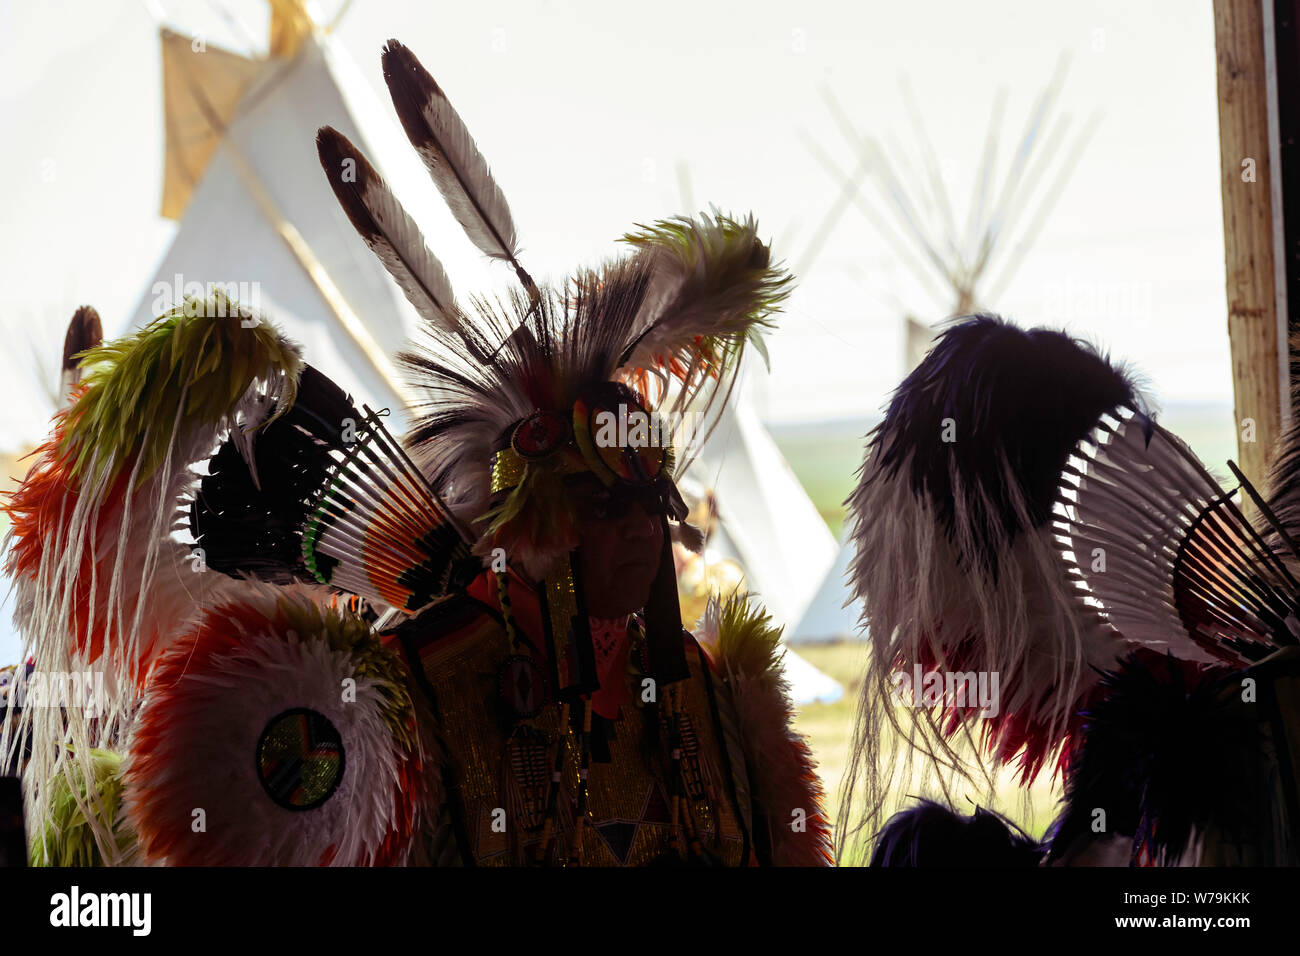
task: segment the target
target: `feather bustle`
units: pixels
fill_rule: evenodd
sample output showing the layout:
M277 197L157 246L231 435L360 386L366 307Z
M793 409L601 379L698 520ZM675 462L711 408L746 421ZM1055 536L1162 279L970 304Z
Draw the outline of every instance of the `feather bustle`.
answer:
M724 602L711 598L698 638L713 668L722 675L745 753L753 801L766 809L773 866L829 866L834 862L830 828L823 811L823 791L816 774L816 764L805 739L791 728L792 710L789 685L783 674L780 629L772 626L770 617L747 595L733 595Z
M27 804L29 819L45 819L60 774L78 799L74 768L88 780L92 750L129 726L137 693L154 661L206 605L239 590L236 582L197 573L187 546L172 538L179 500L196 480L189 466L207 456L222 431L239 427L251 402L270 410L272 419L292 404L300 366L299 350L271 325L222 295L192 300L134 334L91 350L81 363L85 374L74 404L60 414L37 463L6 509L13 521L7 571L15 577L16 615L37 671L48 674L94 672L103 677L88 706L24 708L21 720L7 724L0 745L7 752L30 731L32 743ZM121 851L100 815L78 805L106 863L120 862Z
M1063 468L1079 440L1110 410L1143 403L1129 375L1086 344L1049 329L1022 330L994 316L980 315L954 322L896 391L882 423L870 435L861 477L849 501L854 531L850 579L864 606L863 623L874 647L861 693L862 708L843 788L840 844L853 832L875 832L896 797L891 782L911 773L914 753L931 785L945 792L959 777L973 777L990 765L1018 762L1023 779L1031 779L1057 755L1058 770L1068 761L1080 706L1096 692L1096 668L1112 667L1126 646L1102 617L1079 601L1050 524ZM978 709L897 707L896 670L910 673L918 665L924 670L999 674L1000 712L988 717ZM863 817L850 819L857 783L865 776L871 784ZM955 747L963 742L983 746L978 768ZM911 748L888 747L896 732L911 742Z

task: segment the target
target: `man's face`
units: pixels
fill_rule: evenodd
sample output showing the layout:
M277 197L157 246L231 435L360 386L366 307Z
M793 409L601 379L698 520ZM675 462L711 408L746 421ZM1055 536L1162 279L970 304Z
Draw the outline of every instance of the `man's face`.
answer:
M593 475L582 475L569 479L568 487L578 520L580 540L580 569L589 615L603 619L623 617L644 607L658 571L662 545L662 518L648 513L640 502L622 502Z

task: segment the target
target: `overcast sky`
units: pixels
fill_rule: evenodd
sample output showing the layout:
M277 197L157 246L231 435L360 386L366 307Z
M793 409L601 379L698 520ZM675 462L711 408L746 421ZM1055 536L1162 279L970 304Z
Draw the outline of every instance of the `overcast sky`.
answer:
M814 156L810 141L847 172L857 159L819 91L830 88L859 129L906 146L916 141L898 89L908 78L962 218L997 91L1007 91L1001 165L1005 166L1029 110L1063 53L1071 59L1061 107L1077 124L1098 113L1101 121L1045 226L995 306L1024 324L1066 324L1143 367L1164 399L1230 399L1224 296L1212 16L1209 2L939 3L660 2L651 5L541 0L460 4L355 0L337 32L363 78L383 94L378 57L385 38L395 35L414 48L466 118L511 200L533 272L553 275L614 250L613 241L633 223L684 211L680 166L695 205L754 212L782 258L801 263L817 225L840 201L840 185ZM93 302L116 331L132 308L176 227L158 216L162 147L159 51L154 16L225 47L265 43L267 14L260 0L97 0L3 1L0 13L0 176L8 187L0 236L0 312L9 341L0 437L8 445L34 426L23 393L33 343L53 354L75 304ZM952 304L927 295L868 221L850 208L806 270L772 349L772 376L761 397L766 416L782 421L866 415L879 408L900 374L902 311L941 320ZM910 188L923 169L900 170Z

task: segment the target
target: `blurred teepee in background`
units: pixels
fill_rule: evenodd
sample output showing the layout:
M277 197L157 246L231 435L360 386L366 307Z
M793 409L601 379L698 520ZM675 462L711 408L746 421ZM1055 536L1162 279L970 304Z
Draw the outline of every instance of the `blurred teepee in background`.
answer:
M216 283L227 288L227 296L270 316L311 355L314 364L356 397L405 417L408 393L392 359L416 324L414 310L378 260L366 253L320 173L315 141L317 127L331 124L365 150L429 236L439 236L426 217L436 202L425 171L406 143L390 107L380 102L331 32L348 5L342 5L330 23L308 0L271 0L268 39L263 45L222 6L238 33L249 36L250 52L235 52L159 21L165 145L161 215L178 221L178 229L125 324L109 328L111 335L144 325L189 293L190 284Z
M803 136L808 150L840 186L840 192L820 222L799 261L796 274L806 274L846 211L854 207L884 239L890 249L932 301L922 309L905 304L894 289L871 290L891 302L902 322L902 378L922 361L937 331L936 317L954 317L997 308L998 299L1032 246L1069 179L1099 120L1095 114L1076 129L1068 115L1054 112L1068 67L1064 57L1030 112L1009 162L1001 169L999 162L1006 93L998 93L981 153L975 164L941 162L906 80L901 91L911 125L912 145L908 151L859 130L830 88L821 89L832 118L855 155L855 167L848 173L810 136ZM852 556L845 529L837 559L822 579L806 609L786 636L796 644L865 637L859 626L862 607L849 591L845 575ZM976 170L964 223L959 223L948 183L963 164ZM862 187L870 182L876 198L869 202ZM866 284L865 269L851 269Z
M1050 81L1035 102L1008 163L1000 170L999 158L1006 101L1005 90L996 96L984 145L975 170L965 221L960 224L948 188L963 160L941 162L907 82L901 82L901 94L909 116L913 143L908 151L860 131L832 90L824 86L821 93L838 128L857 158L856 171L847 173L811 140L809 150L843 190L812 245L822 242L848 204L857 209L888 244L891 250L933 300L922 310L907 309L904 314L904 374L916 366L928 349L936 329L931 316L959 316L996 307L996 303L1036 239L1075 168L1099 120L1096 113L1080 126L1056 109L1069 62L1063 57ZM869 202L859 187L864 178L874 186L876 201Z

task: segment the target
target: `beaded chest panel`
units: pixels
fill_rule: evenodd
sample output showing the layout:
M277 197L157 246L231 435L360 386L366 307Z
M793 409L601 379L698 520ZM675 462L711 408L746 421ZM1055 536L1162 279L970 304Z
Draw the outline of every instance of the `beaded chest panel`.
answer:
M447 757L444 776L463 848L479 866L574 862L595 866L646 865L671 852L684 857L694 851L713 861L733 866L744 864L746 840L737 821L702 668L707 666L693 640L686 651L692 677L672 688L673 706L650 700L634 664L622 677L628 682L627 701L614 721L597 719L596 731L604 742L590 762L586 816L578 826L579 738L545 689L531 684L546 668L522 666L520 648L510 649L502 626L482 609L444 631L447 621L432 634L404 636L409 661L417 661L433 703ZM546 702L531 716L521 716L520 700L528 702L524 715L543 694ZM552 795L553 774L558 764L560 782Z

